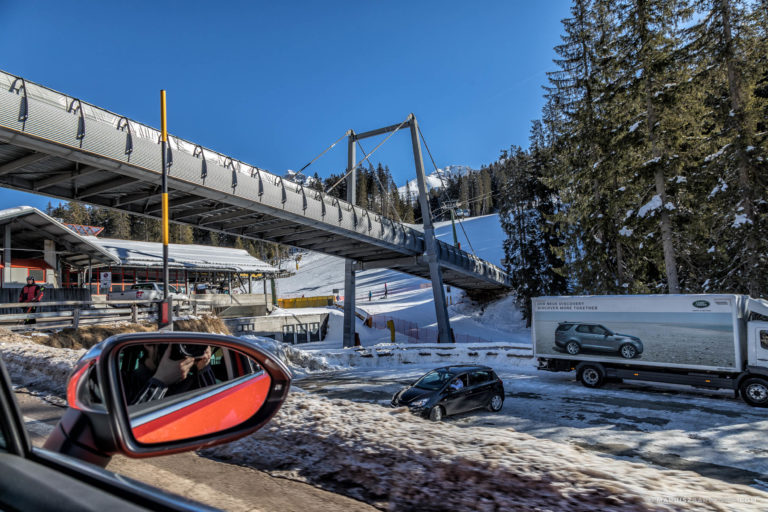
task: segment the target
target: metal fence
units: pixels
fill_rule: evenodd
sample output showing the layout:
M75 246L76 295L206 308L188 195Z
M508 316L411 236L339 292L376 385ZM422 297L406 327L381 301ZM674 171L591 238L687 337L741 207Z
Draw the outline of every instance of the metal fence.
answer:
M0 327L16 331L57 329L70 327L77 328L82 325L88 325L128 321L136 323L141 320L150 321L157 316L158 301L129 301L125 300L96 302L89 300L82 301L51 301L36 303L20 303L16 302L0 303ZM184 302L174 302L174 316L209 312L212 310L210 301L205 299L192 299Z

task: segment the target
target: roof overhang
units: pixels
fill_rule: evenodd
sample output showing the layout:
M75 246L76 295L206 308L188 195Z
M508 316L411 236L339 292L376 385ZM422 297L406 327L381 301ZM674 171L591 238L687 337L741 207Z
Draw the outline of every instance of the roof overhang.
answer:
M36 208L28 206L21 206L0 211L0 226L3 230L0 234L4 233L5 226L10 226L11 238L11 254L22 258L39 257L43 256L44 245L42 240L49 239L55 243L56 253L62 262L71 266L82 268L92 265L101 265L118 264L119 260L101 247L91 242L68 228L61 223Z

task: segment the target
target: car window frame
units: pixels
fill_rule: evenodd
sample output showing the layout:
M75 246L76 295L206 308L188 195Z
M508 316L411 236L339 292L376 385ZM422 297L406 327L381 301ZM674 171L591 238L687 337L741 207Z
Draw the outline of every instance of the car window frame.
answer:
M4 440L3 452L18 455L27 458L31 452L31 443L12 388L9 384L11 383L10 376L4 362L0 356L0 392L0 427Z

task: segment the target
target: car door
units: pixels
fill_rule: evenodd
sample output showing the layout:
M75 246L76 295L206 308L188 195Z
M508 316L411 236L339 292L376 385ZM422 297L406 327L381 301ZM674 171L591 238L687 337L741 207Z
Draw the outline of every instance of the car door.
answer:
M153 510L174 511L215 510L201 504L178 497L141 483L59 454L32 447L24 426L5 366L0 358L0 510L73 512L84 511L102 512L107 509L134 512Z
M600 325L593 325L591 328L594 339L595 348L604 351L612 351L616 350L615 346L615 341L613 337L608 335L611 333L607 329Z
M490 373L485 370L478 370L470 373L468 377L469 383L468 405L473 409L481 408L487 405L488 401L490 400L491 388L489 384L491 380Z
M469 409L468 398L469 393L467 375L465 374L457 377L461 382L463 386L459 389L452 389L450 384L446 391L447 395L445 402L445 408L448 415L461 413Z
M592 332L592 326L587 324L577 325L576 330L582 348L595 348L595 343L594 335Z

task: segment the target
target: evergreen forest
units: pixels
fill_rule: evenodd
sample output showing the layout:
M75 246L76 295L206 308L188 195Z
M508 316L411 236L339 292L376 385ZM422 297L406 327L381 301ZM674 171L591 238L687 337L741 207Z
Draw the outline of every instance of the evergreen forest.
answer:
M557 70L548 73L541 119L532 122L528 149L511 147L489 169L502 186L497 202L503 227L509 237L505 240L506 268L512 275L520 305L529 318L530 296L563 294L740 293L763 297L768 294L767 180L768 89L768 1L705 0L573 0L570 17L563 20L562 43L555 48Z

